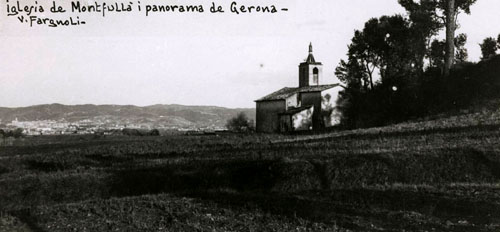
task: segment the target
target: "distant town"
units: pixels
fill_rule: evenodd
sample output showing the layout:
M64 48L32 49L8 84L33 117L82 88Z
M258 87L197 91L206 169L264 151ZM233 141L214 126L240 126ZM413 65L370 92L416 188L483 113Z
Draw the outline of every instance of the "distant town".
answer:
M28 135L32 136L45 135L96 134L100 135L113 134L146 134L156 129L162 134L185 132L196 132L200 133L205 132L225 131L228 120L242 112L249 116L249 120L254 120L255 109L234 109L212 106L156 105L142 107L130 105L76 105L46 104L26 107L12 108L0 107L0 129L6 137L15 137L21 135Z
M21 121L17 119L5 124L3 124L0 119L0 129L7 131L8 130L22 129L22 133L25 135L58 135L81 134L112 134L125 129L150 130L156 129L163 130L184 132L197 131L223 131L228 130L224 127L219 126L197 127L185 127L161 125L156 125L149 123L134 123L114 122L108 119L102 120L94 120L86 119L75 122L69 122L63 119L61 120L49 120L27 121Z

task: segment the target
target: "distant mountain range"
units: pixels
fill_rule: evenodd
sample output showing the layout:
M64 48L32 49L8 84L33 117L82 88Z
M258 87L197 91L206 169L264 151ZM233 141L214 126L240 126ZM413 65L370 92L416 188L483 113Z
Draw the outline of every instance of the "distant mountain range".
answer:
M18 121L34 121L49 120L64 121L72 123L88 120L94 123L119 124L145 124L157 127L198 128L212 128L223 127L229 119L240 112L244 112L250 120L255 120L255 109L249 108L240 108L234 109L212 106L161 105L154 105L141 107L130 105L75 105L48 104L25 107L13 108L0 107L0 119L1 124L6 124L11 122L17 118Z

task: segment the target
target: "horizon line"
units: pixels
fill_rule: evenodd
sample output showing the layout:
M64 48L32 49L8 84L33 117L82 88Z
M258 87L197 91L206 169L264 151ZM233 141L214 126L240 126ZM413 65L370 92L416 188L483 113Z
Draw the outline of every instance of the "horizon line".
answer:
M78 104L66 104L60 103L54 102L56 103L47 103L37 104L25 106L16 106L12 107L4 106L0 106L0 108L14 109L17 108L26 108L40 106L52 105L73 106L84 106L88 105L95 106L132 106L142 108L146 107L159 106L157 105L164 106L177 106L198 107L214 107L230 109L254 109L257 107L229 107L213 105L198 105L180 104L176 103L164 104L160 103L148 105L144 105L124 104L96 104L92 103Z

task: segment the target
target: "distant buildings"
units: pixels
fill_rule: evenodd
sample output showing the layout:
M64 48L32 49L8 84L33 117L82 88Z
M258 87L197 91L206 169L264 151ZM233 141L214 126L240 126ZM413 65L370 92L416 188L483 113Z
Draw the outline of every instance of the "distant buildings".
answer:
M101 126L93 124L90 120L82 120L81 122L71 123L67 122L63 120L59 121L51 120L24 121L19 121L17 118L7 125L7 128L19 128L23 129L23 133L27 135L45 135L68 134L92 134L100 130L104 130Z
M24 135L57 135L80 134L102 134L106 135L113 134L120 134L121 131L128 129L134 129L142 131L149 131L153 129L160 129L166 131L177 131L179 132L194 131L201 133L205 132L222 131L227 128L214 125L203 127L197 127L193 126L187 127L183 127L168 125L163 125L153 122L116 121L104 118L96 117L91 119L84 119L74 122L68 122L64 119L56 120L19 121L17 118L6 125L0 124L0 129L7 131L11 131L18 128L22 129Z
M306 60L299 65L299 87L286 87L279 90L257 100L256 101L256 130L259 132L285 132L315 130L319 130L339 124L340 120L340 113L337 107L336 102L339 91L343 88L338 84L320 85L320 80L322 73L322 64L316 61L313 55L312 46L310 43L309 48L309 54Z

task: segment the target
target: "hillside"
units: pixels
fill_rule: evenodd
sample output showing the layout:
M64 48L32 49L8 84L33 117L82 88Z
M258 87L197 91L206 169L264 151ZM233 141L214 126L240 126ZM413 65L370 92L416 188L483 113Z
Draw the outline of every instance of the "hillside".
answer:
M154 137L114 136L44 136L23 138L13 142L14 146L3 146L0 153L0 231L286 231L500 231L500 143L500 109L485 109L481 111L405 123L384 127L335 132L318 135L246 135L224 134L217 136L164 136Z
M255 118L255 109L234 109L212 106L195 106L173 105L154 105L142 107L130 105L76 105L48 104L27 107L13 108L0 108L0 119L3 124L8 123L17 118L20 121L54 120L58 121L63 119L69 122L75 122L87 119L92 121L109 122L121 124L146 123L155 126L187 128L188 127L221 127L225 125L226 121L235 115L240 112L244 112L251 119Z

